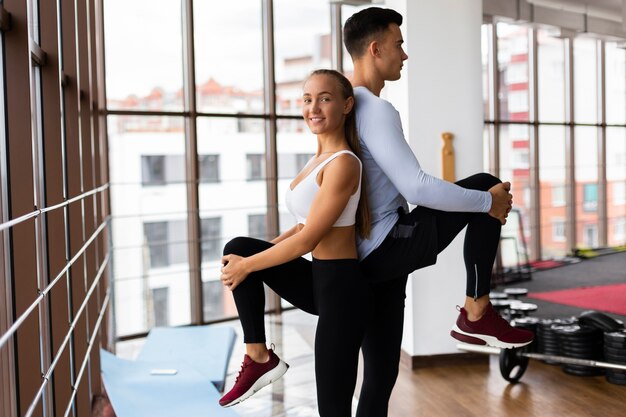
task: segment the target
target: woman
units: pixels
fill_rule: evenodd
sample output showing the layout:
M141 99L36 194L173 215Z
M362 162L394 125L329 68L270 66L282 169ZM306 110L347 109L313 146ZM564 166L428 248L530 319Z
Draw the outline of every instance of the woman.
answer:
M360 147L356 133L353 92L350 82L340 73L330 70L316 70L305 82L303 89L303 116L312 133L317 135L317 153L296 177L287 191L287 206L299 223L270 242L249 238L235 238L225 246L221 280L233 292L243 329L247 352L234 387L220 401L221 406L230 406L242 401L283 375L288 367L266 344L264 326L264 283L293 305L309 313L319 315L315 345L315 365L319 412L321 416L350 416L352 397L355 388L359 350L367 317L368 293L360 278L355 240L357 232L365 238L369 233L369 217L361 179ZM313 261L308 261L300 256L312 251Z

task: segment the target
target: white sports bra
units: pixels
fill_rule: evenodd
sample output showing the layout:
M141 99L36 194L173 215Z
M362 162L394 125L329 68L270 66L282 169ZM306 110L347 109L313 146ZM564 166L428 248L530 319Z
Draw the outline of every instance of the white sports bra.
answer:
M358 160L362 171L362 166L361 162L355 154L348 150L343 150L335 153L319 164L292 189L289 186L286 193L286 204L288 209L296 218L298 223L305 224L313 201L319 189L316 178L321 169L338 156L345 153L352 155ZM355 224L356 213L360 196L361 184L361 176L360 174L358 188L356 192L351 195L343 211L332 227L350 226Z

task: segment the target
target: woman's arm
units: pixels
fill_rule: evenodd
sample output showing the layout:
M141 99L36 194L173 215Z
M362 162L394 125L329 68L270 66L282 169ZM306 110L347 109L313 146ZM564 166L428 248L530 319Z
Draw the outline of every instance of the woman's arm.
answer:
M342 213L351 195L355 192L358 185L360 170L359 162L352 156L348 155L338 157L326 166L319 175L323 175L320 188L314 200L307 218L307 224L298 232L282 240L267 250L246 258L235 255L227 255L222 258L223 266L221 280L232 290L251 273L285 263L312 251L327 233Z

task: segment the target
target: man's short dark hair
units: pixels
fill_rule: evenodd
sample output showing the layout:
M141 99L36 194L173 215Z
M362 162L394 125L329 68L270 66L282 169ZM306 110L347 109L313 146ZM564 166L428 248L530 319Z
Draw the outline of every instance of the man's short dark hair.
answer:
M365 53L368 46L373 38L383 33L388 28L390 24L394 23L400 26L403 20L402 16L394 10L376 7L372 7L360 11L348 18L343 29L343 35L344 43L348 52L349 52L353 59L361 57Z

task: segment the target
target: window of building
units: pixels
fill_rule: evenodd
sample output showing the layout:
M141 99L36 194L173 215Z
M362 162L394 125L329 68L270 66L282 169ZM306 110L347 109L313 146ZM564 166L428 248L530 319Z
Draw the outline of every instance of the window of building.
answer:
M149 265L154 268L159 267L163 267L169 265L169 257L167 245L168 239L168 231L167 222L152 222L148 223L144 223L144 235L146 244L149 254Z
M583 184L583 210L587 212L592 212L597 210L598 196L598 188L597 184Z
M584 246L591 248L595 248L598 247L598 234L597 225L593 224L584 225L583 230L584 242Z
M224 287L221 281L217 280L212 280L202 282L203 300L203 313L204 319L208 321L223 318L226 314L224 303Z
M563 185L554 185L552 188L552 206L555 207L560 207L565 205L566 203L565 192L565 186Z
M142 185L146 186L155 185L161 185L184 182L185 178L185 163L183 155L141 155L142 177Z
M151 268L165 267L175 264L187 263L186 221L182 220L169 220L171 221L148 222L144 223L144 233L145 243L149 253L149 264Z
M246 154L246 178L248 181L263 180L265 176L265 154Z
M220 155L199 155L199 173L201 182L209 183L220 182Z
M554 242L563 242L566 240L565 227L565 221L561 219L552 219L552 238Z
M222 247L221 243L222 225L222 221L221 217L217 217L213 218L205 218L201 219L201 236L202 242L201 246L202 254L202 261L205 262L213 260L219 260L221 257L221 251Z
M162 185L166 183L165 168L165 155L141 155L142 177L142 185Z
M252 214L248 216L248 236L260 239L267 239L267 223L265 214Z
M169 287L164 287L162 288L152 288L152 302L154 322L154 326L160 327L164 327L169 325Z

